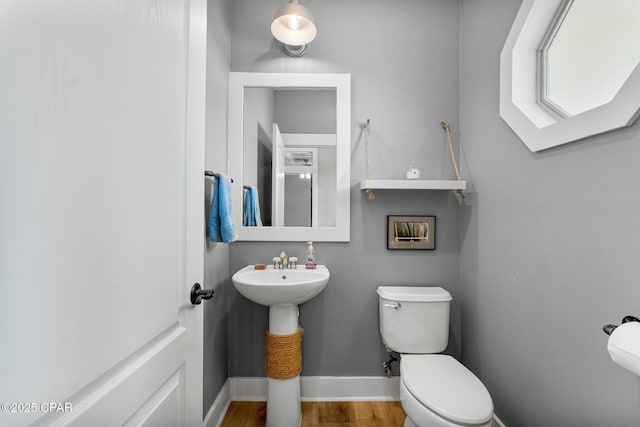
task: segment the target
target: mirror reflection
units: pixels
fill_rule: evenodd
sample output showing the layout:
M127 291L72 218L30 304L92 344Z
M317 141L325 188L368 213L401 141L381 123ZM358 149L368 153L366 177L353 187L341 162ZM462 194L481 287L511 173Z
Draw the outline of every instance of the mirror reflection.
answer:
M284 227L336 227L336 221L336 88L296 88L244 87L243 108L243 163L242 182L244 187L243 196L243 226ZM252 216L260 218L259 222L251 221Z

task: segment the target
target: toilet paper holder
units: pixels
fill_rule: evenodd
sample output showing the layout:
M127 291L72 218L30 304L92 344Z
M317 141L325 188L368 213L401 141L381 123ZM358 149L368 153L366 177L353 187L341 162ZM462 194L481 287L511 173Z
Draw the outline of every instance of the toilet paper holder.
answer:
M608 324L602 327L603 331L608 335L612 335L610 334L619 326L612 324ZM628 315L629 316L625 316L622 320L622 324L630 322L640 322L640 321L637 317Z

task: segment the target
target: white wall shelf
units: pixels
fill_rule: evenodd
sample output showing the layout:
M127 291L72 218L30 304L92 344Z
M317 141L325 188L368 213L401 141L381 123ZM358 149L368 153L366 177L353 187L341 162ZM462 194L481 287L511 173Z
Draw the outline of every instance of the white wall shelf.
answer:
M383 179L366 179L361 181L360 186L360 190L455 190L466 190L466 180L411 180Z

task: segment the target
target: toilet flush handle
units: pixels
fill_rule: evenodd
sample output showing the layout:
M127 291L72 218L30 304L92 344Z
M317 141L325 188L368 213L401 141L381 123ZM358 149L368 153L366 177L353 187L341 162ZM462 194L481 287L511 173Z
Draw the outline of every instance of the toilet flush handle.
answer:
M393 308L397 310L401 308L401 304L399 302L395 302L391 304L385 303L384 306L385 307Z

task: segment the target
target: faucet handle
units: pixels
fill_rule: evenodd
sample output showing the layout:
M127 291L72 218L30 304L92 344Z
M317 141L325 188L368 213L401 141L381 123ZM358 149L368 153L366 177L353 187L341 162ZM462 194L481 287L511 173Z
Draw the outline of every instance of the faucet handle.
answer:
M282 267L282 259L279 257L273 257L273 263L274 269L281 269Z
M298 258L294 256L289 258L289 268L291 269L295 269L297 268L297 264Z

